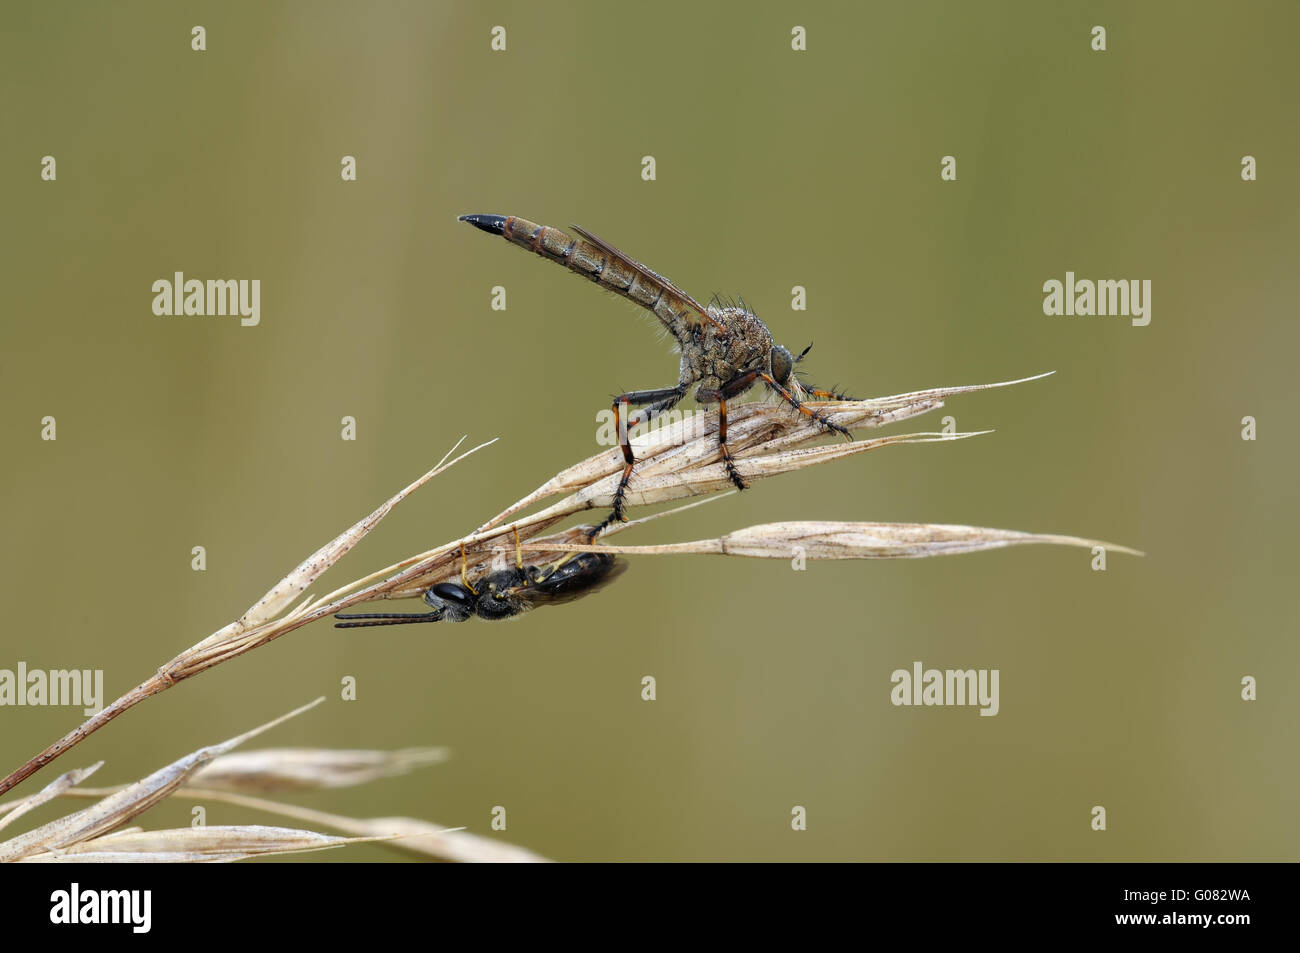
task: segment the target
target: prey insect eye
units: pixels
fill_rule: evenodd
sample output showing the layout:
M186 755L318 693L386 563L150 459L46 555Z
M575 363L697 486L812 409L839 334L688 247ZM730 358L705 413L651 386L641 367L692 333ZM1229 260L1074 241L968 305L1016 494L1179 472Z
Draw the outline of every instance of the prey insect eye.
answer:
M787 382L792 372L794 364L794 359L789 350L779 345L772 348L770 356L770 366L772 377L779 383L783 385Z
M446 603L451 603L472 610L475 602L474 595L460 585L451 583L439 583L428 590L425 601L437 607L433 597Z

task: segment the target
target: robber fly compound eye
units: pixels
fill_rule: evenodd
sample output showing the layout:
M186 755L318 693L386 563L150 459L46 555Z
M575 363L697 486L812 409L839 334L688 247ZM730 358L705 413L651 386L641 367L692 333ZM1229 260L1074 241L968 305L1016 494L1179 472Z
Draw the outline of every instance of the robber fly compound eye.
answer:
M776 381L784 385L788 382L794 366L794 360L789 350L782 346L773 346L771 353L770 362L771 374Z

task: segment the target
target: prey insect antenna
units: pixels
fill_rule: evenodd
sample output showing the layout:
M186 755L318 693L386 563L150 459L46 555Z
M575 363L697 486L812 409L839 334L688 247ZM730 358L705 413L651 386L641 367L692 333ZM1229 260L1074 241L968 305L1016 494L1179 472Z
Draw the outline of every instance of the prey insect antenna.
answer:
M365 621L354 621L336 622L334 628L341 628L365 627L414 623L433 622L441 620L443 613L437 610L427 613L388 613L336 614L334 618L344 620L367 620Z

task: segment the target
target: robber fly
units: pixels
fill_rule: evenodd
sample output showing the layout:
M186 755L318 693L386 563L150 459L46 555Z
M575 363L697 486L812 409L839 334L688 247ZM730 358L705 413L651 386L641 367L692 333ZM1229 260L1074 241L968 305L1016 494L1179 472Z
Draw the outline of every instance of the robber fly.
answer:
M613 522L625 520L624 497L635 461L627 431L633 426L653 419L681 401L691 386L699 383L694 395L699 404L719 404L719 447L727 475L739 490L747 488L727 445L727 404L760 382L785 402L826 429L852 439L847 429L830 421L822 410L806 406L804 399L852 400L832 390L821 390L797 378L794 366L806 356L812 345L796 356L783 346L775 345L764 322L743 304L703 306L669 280L580 227L572 225L578 239L554 227L542 226L515 216L472 214L459 219L554 261L651 311L675 338L681 354L678 383L672 387L631 391L615 397L613 407L625 466L614 497L612 513L589 534L592 539ZM629 405L643 408L631 417L626 416Z
M607 553L574 553L547 567L524 565L517 554L516 567L489 572L471 584L466 574L462 549L461 583L438 583L424 592L423 598L431 611L424 613L393 613L337 614L335 628L362 627L438 621L463 622L475 616L485 620L499 620L517 616L539 605L554 605L574 600L595 591L613 580L626 569L626 563Z

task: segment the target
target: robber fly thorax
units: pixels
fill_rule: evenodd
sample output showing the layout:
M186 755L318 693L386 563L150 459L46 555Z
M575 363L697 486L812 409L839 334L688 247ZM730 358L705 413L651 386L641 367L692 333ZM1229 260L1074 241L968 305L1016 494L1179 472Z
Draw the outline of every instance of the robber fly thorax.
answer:
M823 411L806 405L807 398L844 401L852 399L832 390L822 390L799 380L794 370L812 345L796 356L773 341L770 331L758 315L743 305L702 305L670 281L577 225L572 227L578 238L552 226L542 226L516 216L464 215L460 219L540 255L651 311L678 343L680 353L679 380L675 386L626 392L613 401L624 465L609 517L591 532L592 539L615 520L625 520L624 498L635 462L627 430L652 419L678 404L694 386L694 397L700 404L719 406L719 449L727 474L739 490L747 487L727 445L727 403L761 384L794 409L831 431L852 439L849 430L830 421ZM634 415L627 413L630 405L642 408Z

